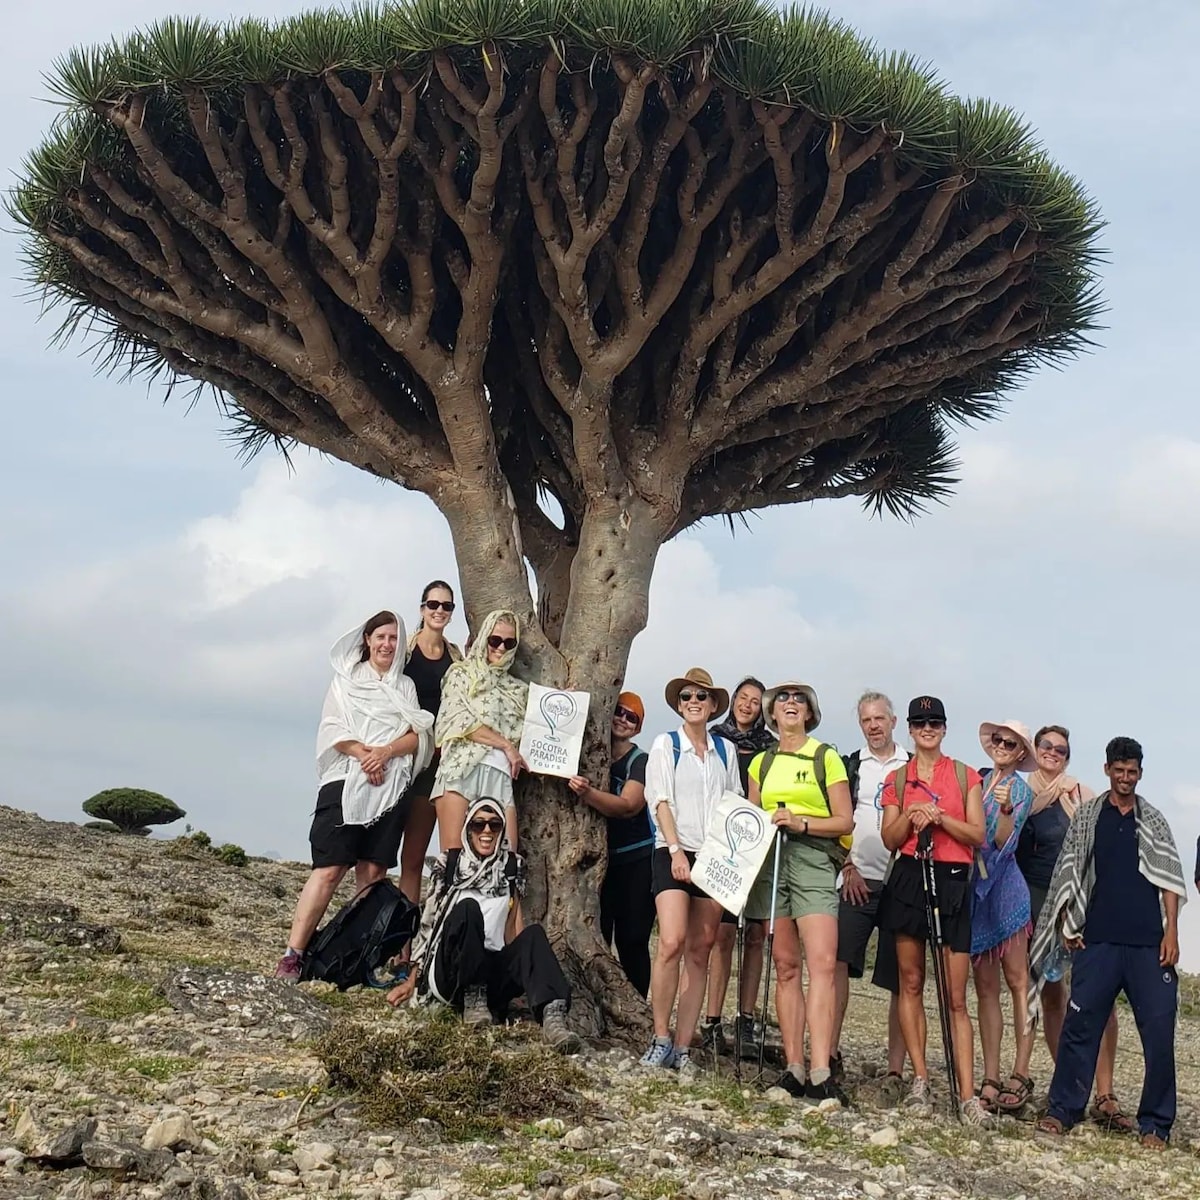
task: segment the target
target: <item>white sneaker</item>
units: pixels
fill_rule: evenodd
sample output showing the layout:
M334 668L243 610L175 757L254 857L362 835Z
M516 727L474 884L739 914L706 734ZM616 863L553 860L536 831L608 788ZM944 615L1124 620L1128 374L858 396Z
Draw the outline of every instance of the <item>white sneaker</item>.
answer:
M959 1104L964 1124L986 1128L994 1127L996 1123L995 1117L983 1106L981 1099L977 1096L973 1096Z
M924 1077L914 1076L907 1096L903 1102L905 1107L928 1110L931 1106L931 1092L928 1078Z
M680 1082L687 1084L695 1083L699 1076L699 1069L697 1065L692 1059L690 1051L686 1049L682 1050L676 1049L675 1054L675 1066Z
M675 1064L675 1051L673 1043L670 1038L663 1039L653 1038L649 1048L639 1061L642 1067L671 1069Z

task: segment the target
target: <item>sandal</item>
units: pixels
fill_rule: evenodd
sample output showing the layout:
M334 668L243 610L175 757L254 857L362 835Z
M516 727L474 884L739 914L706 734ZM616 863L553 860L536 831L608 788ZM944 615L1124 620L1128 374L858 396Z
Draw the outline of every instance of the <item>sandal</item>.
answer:
M1008 1085L1001 1089L995 1100L995 1108L1002 1113L1011 1114L1019 1113L1025 1106L1032 1096L1034 1089L1034 1081L1030 1078L1014 1072L1009 1077ZM1011 1086L1014 1080L1018 1086Z
M1052 1116L1044 1115L1035 1123L1035 1130L1040 1133L1057 1137L1065 1136L1067 1130L1062 1121Z
M1167 1149L1169 1143L1166 1139L1151 1131L1142 1133L1139 1138L1139 1144L1144 1148L1156 1151L1161 1151Z
M1107 1131L1120 1134L1129 1134L1135 1132L1135 1122L1122 1110L1117 1097L1113 1092L1097 1096L1089 1111L1091 1119Z
M984 1111L990 1113L996 1111L996 1099L1002 1092L1002 1086L1000 1082L986 1077L981 1082L976 1094ZM993 1093L991 1097L983 1095L986 1089L991 1089Z

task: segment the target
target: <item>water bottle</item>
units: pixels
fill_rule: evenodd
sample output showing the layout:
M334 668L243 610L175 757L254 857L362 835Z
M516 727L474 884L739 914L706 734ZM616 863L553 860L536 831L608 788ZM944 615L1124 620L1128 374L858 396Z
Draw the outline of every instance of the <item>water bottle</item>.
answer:
M1045 982L1054 983L1062 980L1071 961L1071 954L1060 941L1055 946L1044 967L1042 973Z

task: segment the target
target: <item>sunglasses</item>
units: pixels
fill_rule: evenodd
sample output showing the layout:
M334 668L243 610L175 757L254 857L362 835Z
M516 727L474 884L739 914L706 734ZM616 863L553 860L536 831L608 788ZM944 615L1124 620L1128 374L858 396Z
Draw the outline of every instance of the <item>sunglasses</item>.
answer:
M1069 747L1065 745L1058 745L1043 739L1037 743L1037 749L1040 751L1053 754L1057 757L1066 758L1069 754Z
M945 719L939 718L915 718L908 721L909 727L916 729L926 728L933 729L944 729L946 725Z
M637 714L619 705L614 708L614 717L625 721L632 724L638 724L640 719Z
M512 650L516 648L519 640L515 637L506 638L495 635L490 635L487 639L487 645L492 649L497 650L502 648L505 650Z
M710 694L707 690L699 690L695 691L687 690L681 690L678 695L679 702L688 703L694 699L700 702L708 701Z
M503 831L504 827L504 821L499 818L494 818L490 819L476 819L469 822L467 827L469 832L479 834L486 831L497 834Z
M452 601L429 600L424 602L422 606L431 611L445 610L448 613L453 613L457 605Z
M806 693L799 691L781 691L776 694L775 700L786 702L793 701L808 704L808 697Z
M993 733L990 739L991 745L998 748L1001 747L1009 751L1014 751L1019 748L1020 742L1016 739L1005 737L998 733Z

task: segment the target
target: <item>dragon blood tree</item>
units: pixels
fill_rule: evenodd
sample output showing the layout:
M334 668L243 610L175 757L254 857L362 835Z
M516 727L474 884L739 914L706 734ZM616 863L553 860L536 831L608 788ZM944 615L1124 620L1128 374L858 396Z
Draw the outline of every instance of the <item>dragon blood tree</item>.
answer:
M66 327L100 333L106 364L213 387L247 449L301 443L431 498L449 521L469 615L512 606L525 621L524 674L593 692L595 719L586 768L599 779L607 757L607 718L633 639L646 623L649 581L662 543L703 518L846 495L903 517L946 495L954 482L953 425L992 417L1024 374L1081 350L1095 326L1097 211L1079 184L1049 160L1018 116L992 103L950 97L927 66L871 48L841 23L811 12L779 12L758 0L409 0L398 5L221 26L169 18L121 43L67 53L50 80L64 111L26 164L9 206L25 229L32 278L67 309ZM532 780L522 796L523 839L531 857L530 903L602 1019L637 1024L643 1010L594 930L605 843L600 820L556 782Z

